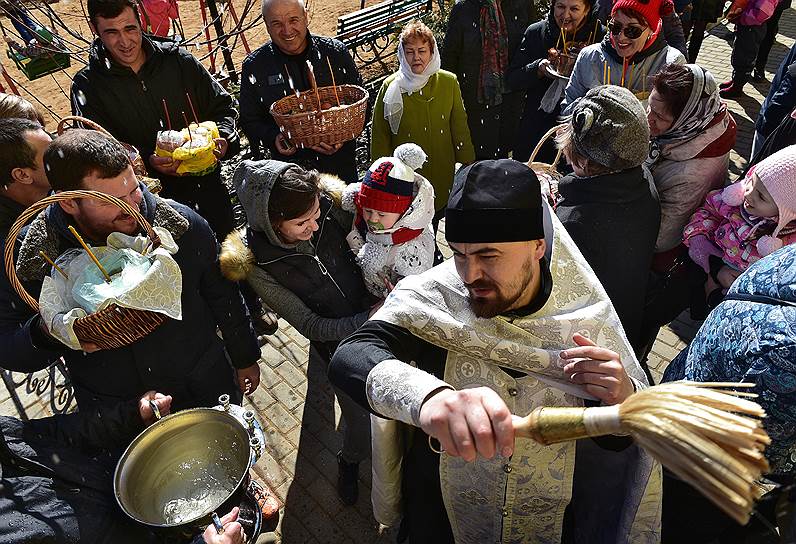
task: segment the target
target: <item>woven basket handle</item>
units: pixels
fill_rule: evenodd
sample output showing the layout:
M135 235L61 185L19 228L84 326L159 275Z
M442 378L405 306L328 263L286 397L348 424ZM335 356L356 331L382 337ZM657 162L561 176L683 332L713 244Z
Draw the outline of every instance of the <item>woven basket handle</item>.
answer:
M73 127L67 127L67 124L72 123L80 123L107 136L116 139L106 129L94 121L84 117L78 116L66 116L59 121L57 128L57 134L62 135L69 128L75 128Z
M536 145L527 163L527 167L532 167L532 165L535 161L537 155L546 141L554 136L557 131L562 125L556 125L547 131L542 137ZM558 149L554 162L551 166L555 168L557 167L562 155L562 150Z
M314 70L309 60L307 60L307 69L308 77L311 87L312 94L316 97L318 110L317 110L321 116L323 111L321 105L316 79L314 74Z
M11 227L6 238L4 254L4 266L9 282L25 303L29 305L33 310L38 312L39 308L38 302L28 293L22 285L16 273L14 258L15 241L23 227L39 213L51 204L63 201L80 198L91 198L114 204L128 214L134 217L143 230L145 230L152 243L152 250L160 246L160 239L146 219L135 209L126 202L108 194L95 191L76 190L60 192L45 198L35 203L25 210L21 214Z

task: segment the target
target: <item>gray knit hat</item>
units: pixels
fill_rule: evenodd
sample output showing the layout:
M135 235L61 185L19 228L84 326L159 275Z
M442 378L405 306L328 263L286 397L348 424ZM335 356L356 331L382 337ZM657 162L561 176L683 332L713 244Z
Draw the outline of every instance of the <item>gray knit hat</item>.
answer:
M593 162L614 170L622 170L639 166L645 161L649 152L650 133L645 110L641 103L627 88L610 85L590 89L585 96L575 102L571 111L572 141L576 152Z

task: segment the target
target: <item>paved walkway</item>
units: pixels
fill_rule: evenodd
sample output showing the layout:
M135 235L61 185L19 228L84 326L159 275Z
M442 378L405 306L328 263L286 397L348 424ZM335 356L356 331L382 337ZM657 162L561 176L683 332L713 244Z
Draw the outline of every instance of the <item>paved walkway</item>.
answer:
M262 350L262 385L248 402L268 430L266 451L255 468L258 475L267 482L285 504L277 532L261 536L260 542L307 543L378 543L394 541L391 534L380 535L371 514L369 498L370 464L361 465L361 491L358 505L346 508L336 499L335 484L337 471L335 454L341 447L340 435L335 430L341 416L326 377L322 362L309 354L309 342L281 319L280 330L274 335L266 338ZM737 175L742 169L751 147L753 124L769 83L747 85L748 97L728 103L738 123L738 140L732 156L731 173ZM650 366L657 380L668 363L694 334L699 324L682 317L659 334L650 359ZM704 41L699 62L713 72L719 82L730 78L729 62L731 48L726 40L729 34L726 28L720 27ZM788 8L782 19L779 37L772 50L767 69L769 81L796 36L796 12ZM47 414L49 410L36 396L22 394L30 418ZM17 414L8 396L0 396L0 414Z

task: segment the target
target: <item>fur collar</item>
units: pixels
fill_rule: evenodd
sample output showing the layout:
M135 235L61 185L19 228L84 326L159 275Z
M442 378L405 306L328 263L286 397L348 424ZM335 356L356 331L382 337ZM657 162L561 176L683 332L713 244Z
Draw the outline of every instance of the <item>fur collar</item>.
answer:
M255 256L247 244L246 229L239 229L229 234L222 244L219 259L222 274L231 281L242 281L247 278L256 262ZM329 196L333 203L333 207L340 208L342 195L346 185L339 177L329 174L320 174L320 189Z
M21 281L41 281L50 272L50 266L39 256L39 251L43 251L54 259L68 249L76 246L75 242L65 236L66 226L68 222L68 216L57 204L53 204L38 214L29 227L21 243L16 265L17 275ZM145 191L141 209L143 215L152 225L164 228L170 232L176 242L188 229L191 223L165 200Z

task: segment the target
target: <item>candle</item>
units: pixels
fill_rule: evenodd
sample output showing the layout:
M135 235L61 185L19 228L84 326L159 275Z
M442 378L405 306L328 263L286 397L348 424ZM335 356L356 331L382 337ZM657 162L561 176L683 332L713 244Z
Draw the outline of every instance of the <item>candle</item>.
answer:
M102 266L97 258L83 239L73 226L69 224L68 229L70 231L87 253L90 258L93 262L98 268L104 277L105 282L111 283L111 278L106 271Z

